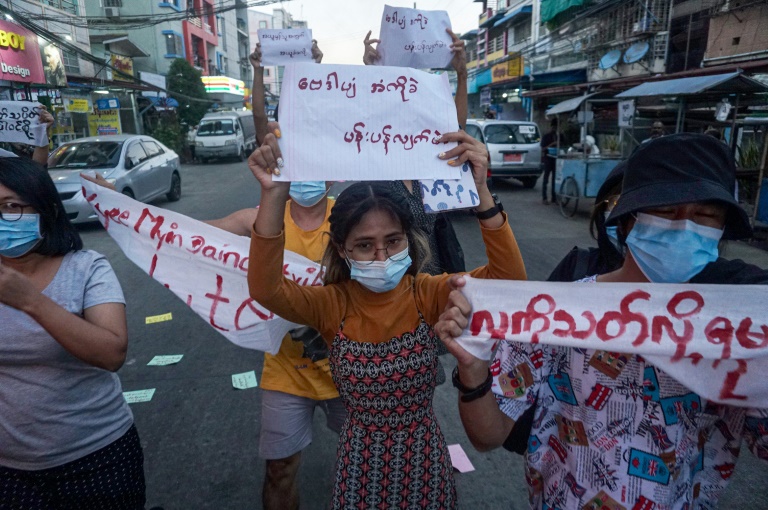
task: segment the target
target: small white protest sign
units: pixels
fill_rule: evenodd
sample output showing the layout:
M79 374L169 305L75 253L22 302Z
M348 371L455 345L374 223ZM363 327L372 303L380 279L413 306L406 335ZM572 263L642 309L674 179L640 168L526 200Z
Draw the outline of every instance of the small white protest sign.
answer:
M426 212L431 213L474 207L479 204L479 198L469 163L463 163L461 179L457 180L421 180L422 194L422 200Z
M32 145L36 147L47 145L48 141L47 132L47 125L40 123L39 103L24 101L0 101L0 142L22 143Z
M761 285L705 285L677 284L516 282L499 280L481 280L468 277L462 292L470 302L473 311L467 328L456 342L479 359L489 359L497 341L551 344L583 349L591 349L640 355L703 397L725 404L768 409L768 380L764 376L768 371L768 287Z
M284 162L280 175L274 178L281 181L343 180L461 179L461 169L452 167L438 158L438 154L452 149L456 143L444 144L439 141L440 135L458 130L455 106L447 76L430 74L415 69L377 66L294 64L285 68L279 115L282 134L279 143Z
M385 5L381 23L379 38L380 42L377 47L380 58L376 63L377 65L410 67L417 68L448 68L454 54L449 50L452 42L451 36L445 30L451 28L449 16L446 11L428 11Z
M238 236L174 212L138 202L124 195L81 179L86 199L97 213L102 224L128 258L154 279L168 288L219 333L238 346L276 354L285 334L298 326L273 314L256 303L249 295L247 278L250 244L250 238ZM320 266L290 251L285 251L284 275L303 285L322 285L322 274Z
M258 34L262 55L262 64L267 65L282 65L300 62L312 62L312 31L309 29L259 29Z

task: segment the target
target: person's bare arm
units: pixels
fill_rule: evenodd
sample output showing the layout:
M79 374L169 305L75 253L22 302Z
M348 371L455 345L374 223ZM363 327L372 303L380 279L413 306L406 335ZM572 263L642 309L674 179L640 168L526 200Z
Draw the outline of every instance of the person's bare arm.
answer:
M32 156L32 160L41 165L47 167L49 151L49 143L34 148ZM47 131L50 137L50 129L54 123L54 118L44 105L40 105L38 108L40 111L40 124L47 124Z
M26 276L4 265L0 265L0 302L25 313L39 324L68 352L82 361L96 367L115 372L123 365L126 356L128 340L125 307L122 303L105 303L85 309L82 318L68 311L36 289Z
M455 97L455 102L457 113L457 119L459 126L463 129L466 125L468 114L468 98L467 79L466 54L464 41L458 38L450 29L446 29L452 39L452 43L450 47L454 54L451 65L457 74L457 87Z
M205 223L215 227L240 236L250 237L252 227L257 217L259 208L247 208L235 212L223 218L212 220L204 220Z
M269 132L268 127L268 119L266 113L263 74L264 71L261 62L262 55L260 46L257 42L253 52L249 55L249 60L253 68L253 81L251 93L252 97L252 113L256 130L257 143L261 145Z

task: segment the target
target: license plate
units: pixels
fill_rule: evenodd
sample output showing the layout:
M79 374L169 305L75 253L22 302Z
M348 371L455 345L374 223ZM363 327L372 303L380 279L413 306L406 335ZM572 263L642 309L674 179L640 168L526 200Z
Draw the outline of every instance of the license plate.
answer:
M503 161L506 163L518 163L522 162L522 153L505 153L507 154L503 154Z

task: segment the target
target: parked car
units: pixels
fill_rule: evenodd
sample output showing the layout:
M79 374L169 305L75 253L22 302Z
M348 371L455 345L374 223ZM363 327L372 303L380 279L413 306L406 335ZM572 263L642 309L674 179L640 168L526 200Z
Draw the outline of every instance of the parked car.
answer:
M532 188L543 171L541 159L540 133L537 125L533 122L498 120L479 120L469 119L465 128L466 132L478 140L484 143L490 155L489 176L492 180L500 178L512 177L518 179L526 188Z
M93 170L100 173L122 193L143 202L148 202L164 194L169 201L178 201L181 195L180 159L176 153L152 137L139 135L113 135L82 138L62 145L51 154L48 163L48 169L64 205L67 214L73 223L82 223L98 220L96 215L81 193L80 172Z
M256 132L253 117L251 111L228 111L228 112L207 113L200 122L195 137L195 156L204 163L213 158L234 157L242 162L256 147Z

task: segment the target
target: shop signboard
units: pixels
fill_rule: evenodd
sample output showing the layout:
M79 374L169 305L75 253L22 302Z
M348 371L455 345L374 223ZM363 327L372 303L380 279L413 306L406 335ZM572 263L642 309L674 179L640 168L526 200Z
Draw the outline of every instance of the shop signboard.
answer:
M481 106L490 105L491 103L491 91L489 87L486 87L480 90L480 104Z
M96 106L98 110L102 110L119 109L121 104L117 98L106 98L102 99L97 99Z
M492 69L492 83L496 83L520 77L524 74L523 56L518 55L505 62L495 65Z
M43 64L44 78L41 82L53 87L67 87L67 79L63 61L60 49L53 44L48 42L43 39L38 39L40 50L40 54Z
M130 57L114 54L110 55L110 65L119 71L119 72L112 71L113 79L117 81L133 81L132 78L134 75L133 59Z
M66 97L63 101L65 111L71 113L88 113L92 111L91 105L88 99L82 98L70 98Z
M98 113L93 113L89 115L88 120L90 136L96 136L115 135L121 133L121 126L119 112L116 108L111 110L99 110Z
M14 82L35 83L46 83L41 56L41 52L37 37L34 33L8 21L0 20L0 79Z

